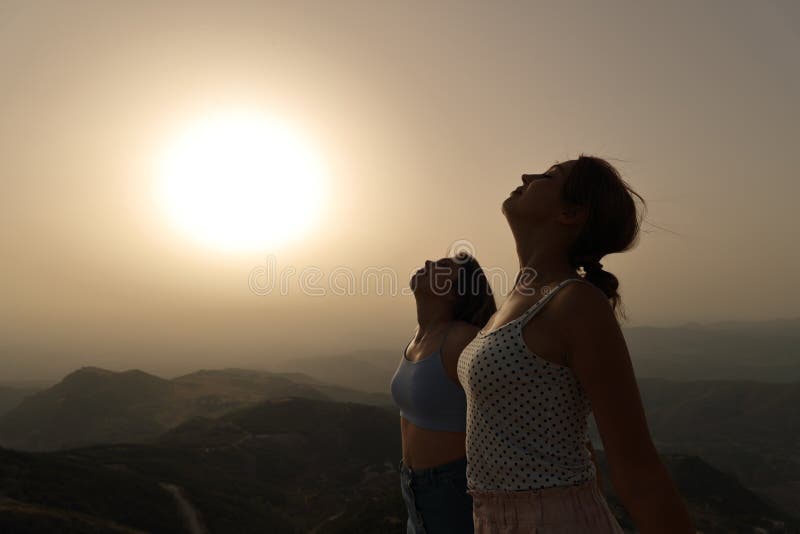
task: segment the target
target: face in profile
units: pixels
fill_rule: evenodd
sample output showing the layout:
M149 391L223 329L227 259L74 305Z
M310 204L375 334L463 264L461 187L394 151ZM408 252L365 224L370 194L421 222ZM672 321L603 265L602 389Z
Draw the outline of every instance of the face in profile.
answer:
M509 197L502 203L502 211L509 221L523 220L530 221L539 221L554 218L560 211L563 206L562 197L562 187L567 177L575 164L575 159L570 161L554 164L542 174L523 174L521 179L522 183L510 193Z
M410 288L415 295L423 294L444 297L451 296L456 286L458 277L458 264L453 258L445 257L435 261L426 260L425 265L414 273L410 280Z

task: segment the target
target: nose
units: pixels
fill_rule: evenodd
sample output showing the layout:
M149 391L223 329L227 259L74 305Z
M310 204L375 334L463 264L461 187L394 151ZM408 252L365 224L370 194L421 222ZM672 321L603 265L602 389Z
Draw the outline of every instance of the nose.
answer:
M522 176L522 180L523 184L527 185L533 178L533 175L529 174L523 174Z

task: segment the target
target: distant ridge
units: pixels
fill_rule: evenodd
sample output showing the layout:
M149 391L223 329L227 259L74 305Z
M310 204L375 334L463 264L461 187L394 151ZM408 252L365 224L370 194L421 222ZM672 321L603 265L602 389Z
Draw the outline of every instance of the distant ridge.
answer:
M637 376L681 380L755 380L767 382L789 382L800 381L800 317L757 322L729 321L704 324L692 323L677 327L655 327L649 326L629 327L623 329Z
M402 348L397 351L376 350L372 351L363 350L326 356L316 356L285 359L269 363L268 370L275 372L300 372L325 382L372 393L386 393L389 388L389 381L399 362Z
M696 329L706 329L736 331L753 331L788 333L800 331L800 317L794 317L792 318L780 318L757 321L732 320L722 321L703 322L691 321L685 323L680 327Z
M94 444L119 442L140 443L151 441L165 431L194 416L216 417L240 408L272 398L290 396L324 400L337 400L387 406L391 403L388 395L362 392L324 383L299 373L274 373L233 368L220 370L201 370L167 380L136 369L116 372L96 367L82 367L66 376L54 386L24 398L18 405L0 417L0 445L23 450L53 450Z

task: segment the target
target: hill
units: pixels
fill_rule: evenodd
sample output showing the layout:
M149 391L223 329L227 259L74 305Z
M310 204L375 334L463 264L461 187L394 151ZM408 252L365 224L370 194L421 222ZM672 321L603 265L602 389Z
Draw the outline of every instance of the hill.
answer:
M372 351L357 351L349 353L326 356L307 357L278 360L269 365L270 370L276 372L299 372L324 382L362 391L374 393L386 393L389 388L389 382L399 362L402 352L402 347L395 351L376 350Z
M10 411L21 403L24 398L44 388L24 387L16 387L0 385L0 416Z
M26 523L46 517L49 523L70 532L91 524L151 532L186 532L175 494L176 490L209 532L308 532L320 526L319 532L334 532L326 527L332 517L364 526L363 533L399 529L402 504L394 469L399 452L399 427L395 414L379 407L308 399L292 398L264 402L217 419L195 418L178 427L153 444L100 446L50 453L26 453L0 449L0 525L19 533Z
M397 463L400 454L399 427L395 412L378 407L311 399L289 398L265 401L217 418L193 418L168 432L152 444L99 446L47 453L26 453L0 449L0 531L33 532L28 525L39 524L71 532L89 532L89 524L100 532L186 532L183 510L190 509L201 527L209 532L340 533L372 533L401 532L406 519L398 483ZM694 456L666 455L662 456L703 532L753 532L757 526L767 533L799 532L796 523L741 485L735 478L720 472ZM631 523L611 492L608 499L623 525ZM602 452L599 461L605 480L609 480Z
M387 394L366 393L323 383L297 373L289 375L239 369L203 370L168 380L137 370L114 372L94 367L85 367L68 375L58 384L29 396L0 418L0 445L21 450L52 450L93 444L122 442L143 443L154 439L165 431L194 416L216 417L232 411L267 399L293 396L317 399L358 402L377 405L389 405L391 401Z
M736 476L744 485L788 510L800 510L800 397L800 383L766 383L751 381L676 381L659 379L639 378L638 383L651 433L659 451L698 455L715 467ZM601 442L594 423L591 428L593 440L598 446Z
M683 326L663 328L655 327L632 327L623 330L638 377L649 377L679 380L754 380L768 382L800 382L800 318L754 322L727 322L703 324L690 323Z

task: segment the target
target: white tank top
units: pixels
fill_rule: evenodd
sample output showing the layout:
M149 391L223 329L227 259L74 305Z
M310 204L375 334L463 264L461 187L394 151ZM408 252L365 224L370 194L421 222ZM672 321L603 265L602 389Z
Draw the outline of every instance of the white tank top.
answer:
M466 431L467 477L469 489L484 491L527 491L559 486L570 486L596 479L595 467L586 444L588 440L588 418L591 413L590 403L572 370L568 367L545 360L528 350L522 338L522 327L564 286L571 281L588 282L578 277L562 281L519 317L488 333L480 332L462 352L457 367L459 380L465 391L467 403L467 427Z

